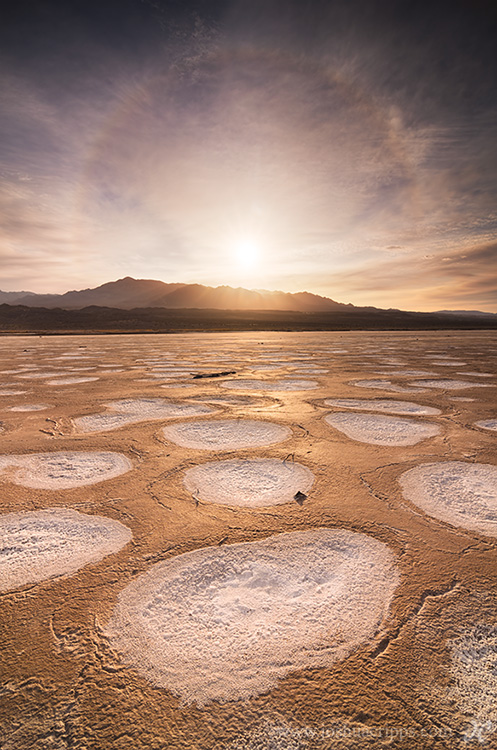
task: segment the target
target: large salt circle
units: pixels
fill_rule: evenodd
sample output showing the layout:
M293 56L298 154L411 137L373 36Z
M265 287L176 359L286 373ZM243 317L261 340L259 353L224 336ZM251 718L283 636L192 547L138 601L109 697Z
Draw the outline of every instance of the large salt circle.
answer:
M20 455L0 455L0 478L27 487L39 489L64 489L93 484L113 478L130 471L133 467L131 461L123 454L111 452L98 452L65 451L45 453Z
M261 507L275 505L292 501L297 492L307 493L314 481L314 476L308 468L298 463L280 461L273 459L264 459L242 460L234 459L209 463L193 467L186 472L184 482L187 489L202 500L227 505L250 507Z
M341 408L383 412L388 413L406 415L437 415L442 414L440 410L436 408L422 405L407 401L401 401L382 399L361 399L339 398L337 399L327 399L324 401L325 405Z
M138 418L134 418L132 415L115 413L104 413L100 414L95 414L87 415L73 419L73 423L79 432L85 433L105 431L110 431L126 425L135 423L142 420Z
M118 551L133 538L130 529L119 522L108 518L83 514L67 508L52 509L20 513L13 513L0 516L0 533L2 552L0 556L0 592L14 590L27 584L31 584L50 578L74 573L85 565L95 562L110 554Z
M409 470L400 476L399 480L404 497L413 504L421 508L428 514L452 525L462 527L492 536L497 536L497 466L487 464L452 461L429 464L423 464Z
M264 446L283 441L292 435L291 430L285 426L270 422L251 420L230 420L216 420L194 421L173 424L163 428L163 435L169 440L183 447L211 450L223 450L251 448Z
M213 409L202 404L177 403L158 398L124 399L107 403L106 405L110 412L82 416L74 419L73 422L78 431L87 433L91 432L108 431L130 424L146 421L175 418L182 416L197 416L214 413Z
M352 439L358 441L377 445L396 446L409 446L440 433L440 427L427 422L417 421L382 415L369 415L338 412L325 416L325 420L329 425L342 432Z
M268 691L281 678L294 671L312 667L329 666L345 657L360 644L372 638L384 619L399 579L394 563L394 555L386 545L366 535L338 529L316 529L280 534L264 540L196 550L155 565L123 590L106 630L112 646L122 653L123 659L156 685L167 688L186 702L196 702L201 705L210 700L237 700Z
M183 403L172 402L159 398L141 398L139 399L124 399L111 402L107 404L107 407L116 412L122 414L128 414L146 419L150 419L173 418L181 416L197 416L200 414L213 413L208 407Z

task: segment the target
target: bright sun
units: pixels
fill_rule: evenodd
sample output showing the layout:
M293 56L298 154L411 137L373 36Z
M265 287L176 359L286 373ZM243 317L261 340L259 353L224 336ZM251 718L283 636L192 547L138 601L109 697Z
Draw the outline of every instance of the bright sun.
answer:
M239 266L246 270L253 269L257 264L259 257L259 249L256 243L250 239L243 239L238 242L235 249L236 258Z

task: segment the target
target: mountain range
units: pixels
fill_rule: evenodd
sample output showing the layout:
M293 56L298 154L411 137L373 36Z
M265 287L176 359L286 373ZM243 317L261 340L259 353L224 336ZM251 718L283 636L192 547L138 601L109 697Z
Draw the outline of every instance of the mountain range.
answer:
M32 307L72 309L82 309L89 306L101 306L122 309L147 308L232 310L270 310L312 312L344 311L354 309L353 305L340 303L330 299L306 292L290 293L262 290L250 290L225 286L211 287L198 284L170 283L154 280L136 279L127 277L93 288L69 291L63 294L37 294L29 292L0 292L0 304L21 305Z
M374 307L361 307L340 302L308 292L289 293L262 289L252 290L227 286L210 287L199 284L166 283L152 279L135 279L127 276L90 289L73 290L64 294L36 294L32 292L0 292L0 304L36 308L68 310L83 310L90 307L104 307L119 310L155 309L174 310L223 310L236 312L261 311L274 312L326 314L335 313L343 315L370 315L402 312L398 310L385 310ZM445 316L456 316L460 318L483 318L497 320L497 313L481 312L477 310L441 310L430 315Z

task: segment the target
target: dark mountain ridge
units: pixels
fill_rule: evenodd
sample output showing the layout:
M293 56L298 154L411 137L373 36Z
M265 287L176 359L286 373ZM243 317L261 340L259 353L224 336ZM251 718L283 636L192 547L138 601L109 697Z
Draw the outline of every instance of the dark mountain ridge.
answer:
M0 304L13 305L39 309L78 310L95 307L134 311L140 309L169 310L251 312L311 313L320 314L337 313L368 316L381 315L384 320L386 312L392 315L403 312L395 309L386 310L373 307L360 307L338 302L332 299L307 292L288 293L280 291L252 290L227 286L212 287L199 284L171 283L155 280L126 277L91 288L69 291L63 294L38 294L30 292L0 292ZM432 313L408 313L414 315L433 315L442 320L455 317L459 320L497 319L497 314L478 311L457 311L443 310Z
M301 292L292 294L279 291L255 290L225 286L211 287L198 284L170 283L154 280L126 278L106 283L98 287L72 291L56 295L19 292L0 293L9 296L8 300L0 297L0 302L35 307L70 309L80 309L93 305L124 309L160 307L175 309L262 310L280 310L309 312L351 309L353 305L346 305L324 297L306 292Z

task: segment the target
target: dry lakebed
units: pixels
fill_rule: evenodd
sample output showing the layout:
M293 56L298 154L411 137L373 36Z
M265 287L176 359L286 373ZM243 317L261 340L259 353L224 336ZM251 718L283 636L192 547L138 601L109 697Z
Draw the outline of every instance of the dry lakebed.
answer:
M494 332L408 332L218 333L154 335L4 336L0 358L0 564L1 622L0 748L9 750L317 750L361 748L442 749L497 745L497 338Z

